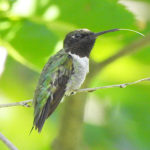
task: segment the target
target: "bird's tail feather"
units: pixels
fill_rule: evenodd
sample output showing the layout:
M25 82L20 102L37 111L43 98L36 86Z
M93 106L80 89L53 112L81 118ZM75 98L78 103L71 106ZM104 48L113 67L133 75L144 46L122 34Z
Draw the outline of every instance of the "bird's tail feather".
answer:
M34 128L34 126L32 126L31 131L30 129L29 136L31 134Z
M53 96L54 97L50 96L49 97L41 112L39 114L38 112L36 116L35 114L34 123L35 129L38 129L39 134L40 133L44 124L44 123L46 120L53 112L56 108L60 102L65 92L65 86L64 88L62 87L59 87L55 93L54 94ZM62 88L64 89L63 90L59 90Z
M44 123L48 116L50 105L51 98L49 98L47 102L43 108L41 113L40 113L37 117L36 116L34 121L35 129L38 129L39 134L40 133L44 124Z

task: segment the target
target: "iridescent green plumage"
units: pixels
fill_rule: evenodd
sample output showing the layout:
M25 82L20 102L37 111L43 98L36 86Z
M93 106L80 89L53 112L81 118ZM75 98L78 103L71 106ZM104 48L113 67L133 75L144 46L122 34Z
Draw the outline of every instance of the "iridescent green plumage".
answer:
M50 59L46 65L45 66L41 74L35 93L33 103L34 101L34 109L35 107L34 114L34 125L37 130L37 127L39 132L40 132L45 121L48 117L55 109L56 107L59 103L63 96L65 92L66 85L70 77L73 70L73 66L72 57L67 53L63 50L62 50L57 53L57 54L50 58Z
M59 51L57 54L50 58L48 62L45 66L42 72L35 92L34 99L34 121L32 130L35 127L40 132L46 119L48 118L55 109L61 100L64 95L68 96L69 95L75 90L80 88L85 79L87 74L89 71L89 56L91 51L98 36L109 32L120 31L117 29L109 30L96 33L89 31L91 30L85 29L80 29L71 32L67 34L64 41L63 50Z

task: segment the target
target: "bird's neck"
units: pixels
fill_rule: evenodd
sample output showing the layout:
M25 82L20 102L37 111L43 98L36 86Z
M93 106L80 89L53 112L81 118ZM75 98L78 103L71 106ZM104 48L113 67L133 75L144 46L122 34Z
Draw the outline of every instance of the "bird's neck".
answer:
M80 57L89 57L90 53L92 49L93 45L87 45L89 44L85 45L76 45L75 47L71 47L65 48L65 51L69 53L70 52L72 54L78 55Z

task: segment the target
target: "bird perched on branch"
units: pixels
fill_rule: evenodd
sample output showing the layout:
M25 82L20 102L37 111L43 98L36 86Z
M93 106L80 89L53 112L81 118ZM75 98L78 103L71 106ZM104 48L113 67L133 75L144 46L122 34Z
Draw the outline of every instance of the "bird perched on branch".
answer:
M110 32L119 31L119 29L115 29L94 33L87 29L79 29L81 30L76 30L67 34L65 38L64 43L63 49L58 52L48 60L47 64L45 65L41 74L39 80L35 93L33 101L34 107L34 117L33 128L38 129L38 132L40 132L43 126L45 121L54 111L64 96L68 96L73 93L77 88L78 90L84 81L88 72L89 72L89 56L97 37L103 34Z

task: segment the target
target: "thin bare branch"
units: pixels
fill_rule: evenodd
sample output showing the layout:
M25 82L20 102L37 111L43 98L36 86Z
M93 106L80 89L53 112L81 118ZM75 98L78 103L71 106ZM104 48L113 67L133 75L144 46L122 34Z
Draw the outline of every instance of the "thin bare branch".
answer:
M8 107L15 106L19 106L30 107L29 103L33 102L32 101L32 98L31 100L27 100L19 102L12 103L4 104L0 104L0 108Z
M104 86L100 87L90 88L79 89L74 91L75 93L86 92L93 92L97 90L111 88L117 88L115 87L120 88L124 88L130 85L136 84L144 81L150 81L150 78L143 78L145 79L141 79L133 82L120 84L112 85ZM0 108L6 107L17 106L21 106L30 107L29 103L33 102L32 101L32 100L33 99L19 102L4 104L0 104Z
M6 146L7 144L7 147L11 150L17 150L19 149L15 147L2 133L0 133L0 139Z
M150 78L143 78L145 79L141 79L133 82L120 84L112 85L105 86L93 88L89 88L81 89L76 90L75 92L91 92L102 89L111 88L116 88L114 87L120 88L124 88L130 85L136 84L144 81L150 81Z

